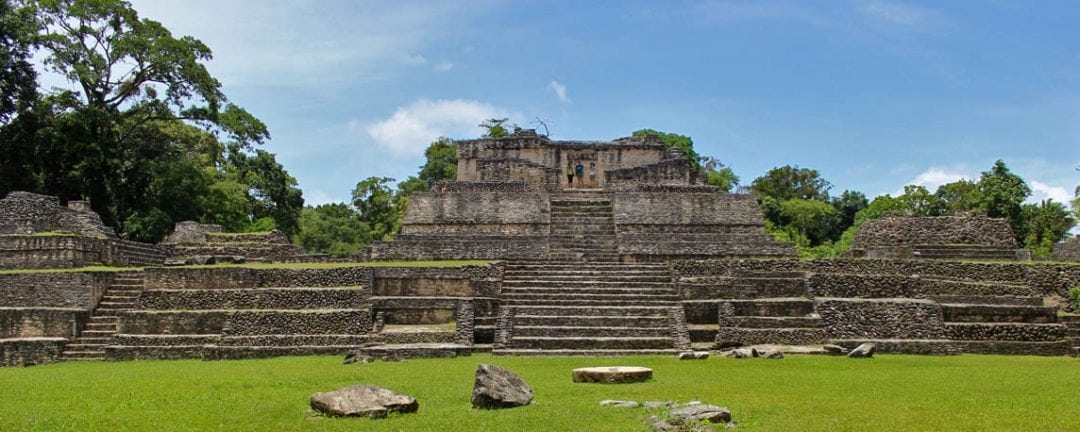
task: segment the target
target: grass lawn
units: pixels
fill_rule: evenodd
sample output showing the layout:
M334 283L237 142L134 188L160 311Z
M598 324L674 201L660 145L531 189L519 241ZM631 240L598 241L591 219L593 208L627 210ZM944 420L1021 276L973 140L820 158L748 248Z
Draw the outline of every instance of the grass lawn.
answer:
M26 368L0 368L0 430L159 431L177 430L462 431L645 431L646 410L599 407L601 399L702 401L729 407L743 431L1080 431L1080 360L1062 357L957 356L953 357L883 356L868 360L798 356L776 361L715 359L681 362L669 357L603 358L513 358L478 355L455 359L408 360L404 362L342 365L338 356L207 362L200 361L76 362ZM310 394L360 383L381 385L417 397L420 412L379 420L318 417L308 411ZM475 365L482 362L498 364L517 372L533 386L536 398L531 406L497 411L471 410L469 401ZM571 384L570 369L598 365L639 365L655 368L655 378L651 382L623 385Z

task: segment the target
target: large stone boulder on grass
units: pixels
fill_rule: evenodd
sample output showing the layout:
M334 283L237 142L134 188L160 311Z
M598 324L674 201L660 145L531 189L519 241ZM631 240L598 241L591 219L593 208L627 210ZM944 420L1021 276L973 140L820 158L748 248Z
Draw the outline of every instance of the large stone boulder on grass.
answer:
M533 396L531 388L526 382L512 372L498 366L486 364L480 364L476 370L475 381L472 396L472 404L473 408L489 409L508 408L526 405L532 402Z
M386 417L389 412L410 413L418 411L418 402L412 397L383 388L371 385L356 385L329 392L314 393L310 400L310 405L313 410L330 416L356 416L376 418Z

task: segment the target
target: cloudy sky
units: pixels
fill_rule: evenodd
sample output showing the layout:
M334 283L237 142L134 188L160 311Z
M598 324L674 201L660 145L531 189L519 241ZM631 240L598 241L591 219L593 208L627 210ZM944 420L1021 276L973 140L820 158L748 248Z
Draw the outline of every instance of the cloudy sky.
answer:
M274 139L267 146L298 180L309 204L344 201L358 181L369 176L408 177L423 163L422 149L435 137L474 138L482 132L476 125L484 118L507 117L525 127L543 118L556 139L613 139L645 127L691 135L699 152L729 164L746 184L772 167L791 164L818 169L838 192L849 188L873 195L897 192L910 182L934 187L959 178L974 178L1000 158L1032 185L1036 199L1068 200L1080 176L1080 52L1080 3L1045 1L923 2L905 1L681 1L623 2L459 1L444 2L295 0L132 0L140 15L163 23L176 34L196 36L215 51L209 67L231 99L267 123Z

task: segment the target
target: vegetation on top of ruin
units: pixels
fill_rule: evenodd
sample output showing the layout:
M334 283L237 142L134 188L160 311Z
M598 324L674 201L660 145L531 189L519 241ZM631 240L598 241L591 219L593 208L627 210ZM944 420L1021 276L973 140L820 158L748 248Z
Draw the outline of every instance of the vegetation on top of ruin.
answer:
M70 362L25 368L0 368L0 382L18 391L0 399L0 429L17 431L54 430L108 431L117 430L284 430L457 431L464 430L625 431L646 430L650 410L602 407L599 402L608 398L641 401L700 401L729 408L740 430L831 431L843 430L940 431L977 430L1080 431L1080 417L1075 415L1076 388L1080 387L1080 374L1075 373L1077 360L1064 357L1005 356L986 355L928 356L877 355L871 360L791 355L782 360L736 360L716 358L702 361L679 361L673 356L639 356L631 364L655 369L655 379L642 383L614 385L572 383L570 371L578 367L627 363L629 358L588 358L496 357L484 354L466 357L341 365L341 356L290 357L206 362L199 360L145 360L130 362ZM419 412L377 420L321 417L310 412L308 405L312 393L334 390L359 383L378 385L415 397L421 406ZM529 406L500 410L471 410L469 400L477 363L492 363L513 371L532 386L536 398Z

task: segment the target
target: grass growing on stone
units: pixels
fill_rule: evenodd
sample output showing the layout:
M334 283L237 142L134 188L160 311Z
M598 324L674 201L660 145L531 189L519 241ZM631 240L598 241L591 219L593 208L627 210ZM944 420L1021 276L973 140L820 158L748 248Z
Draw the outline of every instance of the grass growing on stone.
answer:
M267 269L328 269L354 267L437 267L442 268L449 267L478 266L488 265L491 261L477 260L438 260L436 261L377 261L355 262L329 262L309 263L305 262L287 263L259 263L225 264L196 265L184 266L176 268L244 268Z
M138 271L144 269L141 267L122 267L100 266L83 266L85 267L63 268L33 269L10 269L0 270L0 274L17 274L40 273L62 273L85 272L111 272Z
M0 430L159 431L183 430L456 431L645 431L646 410L599 407L601 399L703 401L729 407L742 431L970 431L1003 430L1048 431L1080 430L1076 407L1080 402L1080 360L1060 357L957 356L953 357L883 356L868 360L791 356L782 360L732 360L678 361L669 357L605 358L512 358L479 355L454 359L422 359L391 363L341 365L339 356L233 361L164 361L68 363L27 368L0 368ZM380 385L417 397L420 412L378 420L319 417L308 412L310 394L360 383ZM471 410L469 400L475 366L482 361L497 364L516 372L532 385L536 398L531 406L497 411ZM653 381L627 385L571 384L571 368L600 365L639 365L656 369Z

